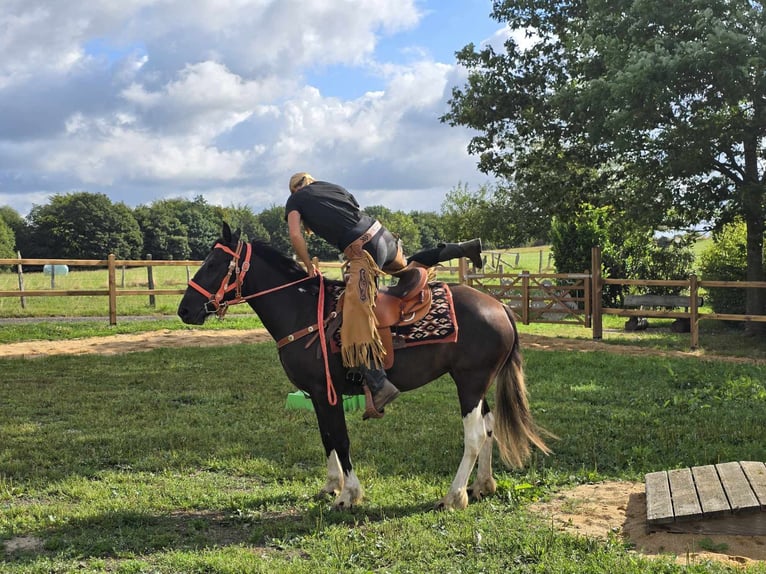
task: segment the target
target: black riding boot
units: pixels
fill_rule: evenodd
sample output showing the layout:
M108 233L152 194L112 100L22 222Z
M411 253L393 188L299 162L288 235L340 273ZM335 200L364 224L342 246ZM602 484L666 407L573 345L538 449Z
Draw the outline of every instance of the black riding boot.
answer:
M408 263L412 262L416 262L426 267L430 267L442 262L461 257L468 257L476 268L480 268L484 265L481 255L481 239L477 238L466 242L458 243L441 243L435 248L424 250L413 255L408 259Z
M384 368L372 369L365 367L362 370L367 384L370 389L375 407L378 412L382 413L385 406L396 398L401 393L388 379Z

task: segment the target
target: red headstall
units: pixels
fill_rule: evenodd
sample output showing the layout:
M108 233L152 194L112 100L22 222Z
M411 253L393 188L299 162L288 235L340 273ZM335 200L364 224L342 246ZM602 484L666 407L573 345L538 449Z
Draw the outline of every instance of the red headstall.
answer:
M191 279L188 284L203 295L208 298L208 304L219 318L223 318L229 306L240 303L244 301L241 290L244 278L250 267L250 261L252 253L252 245L239 240L235 251L223 244L217 243L214 248L219 249L232 256L227 273L224 277L218 289L214 294L204 288ZM224 301L225 294L235 289L235 296L233 300ZM245 248L244 260L240 266L243 247ZM231 282L233 276L235 281Z

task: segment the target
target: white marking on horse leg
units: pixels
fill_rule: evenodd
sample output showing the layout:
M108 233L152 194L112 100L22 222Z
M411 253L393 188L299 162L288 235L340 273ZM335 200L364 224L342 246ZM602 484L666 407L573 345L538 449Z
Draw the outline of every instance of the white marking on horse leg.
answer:
M489 411L484 417L484 423L487 439L484 443L479 454L476 480L467 490L474 499L481 500L482 496L493 495L496 491L496 483L493 477L492 464L492 458L494 443L492 436L494 425L494 415Z
M332 450L330 454L327 458L327 471L328 477L325 485L320 492L320 494L324 494L335 495L339 493L343 490L344 482L344 477L339 459L336 451Z
M363 490L359 481L353 470L352 470L347 474L345 476L344 485L342 490L334 502L334 507L338 509L345 508L351 508L363 499Z
M484 421L482 415L482 406L481 401L475 409L463 418L464 434L464 452L460 465L447 494L436 507L447 509L464 509L468 503L468 498L466 488L478 456L487 439Z

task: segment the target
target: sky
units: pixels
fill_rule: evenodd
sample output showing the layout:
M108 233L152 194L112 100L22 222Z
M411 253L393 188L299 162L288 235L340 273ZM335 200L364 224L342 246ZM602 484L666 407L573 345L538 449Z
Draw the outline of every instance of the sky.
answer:
M465 151L473 132L441 123L453 86L463 86L467 72L455 62L455 53L468 43L501 45L508 31L490 16L492 0L89 0L83 3L60 0L0 0L0 206L8 205L25 216L34 205L46 205L53 195L81 191L102 193L131 207L163 199L204 197L211 205L251 207L255 213L286 201L289 176L300 170L348 188L363 206L383 205L391 209L439 211L446 193L461 183L474 190L491 179L476 169L477 160Z

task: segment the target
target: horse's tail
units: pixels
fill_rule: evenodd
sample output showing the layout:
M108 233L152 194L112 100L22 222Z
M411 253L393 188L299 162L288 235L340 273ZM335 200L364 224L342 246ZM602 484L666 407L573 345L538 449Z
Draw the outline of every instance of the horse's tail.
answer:
M552 435L535 424L529 406L522 360L515 323L510 309L506 306L505 308L514 331L515 338L509 355L496 378L494 437L497 442L501 458L510 466L521 467L530 455L531 445L537 446L545 455L551 452L539 434Z

